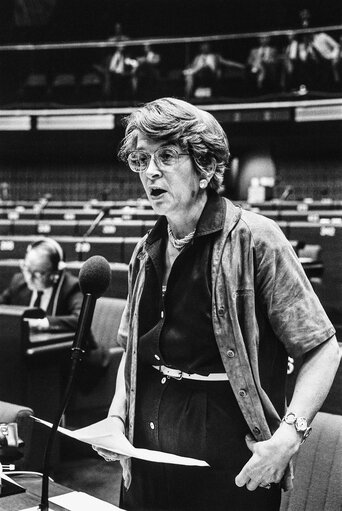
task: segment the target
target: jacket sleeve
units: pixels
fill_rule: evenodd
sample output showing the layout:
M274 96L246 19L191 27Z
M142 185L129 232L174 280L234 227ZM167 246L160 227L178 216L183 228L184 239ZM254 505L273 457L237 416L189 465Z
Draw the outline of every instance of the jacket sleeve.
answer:
M274 222L267 220L263 226L262 233L258 230L254 235L257 270L256 274L258 291L267 313L268 318L275 333L285 346L288 352L293 356L299 356L312 349L334 335L335 331L310 283L292 246L280 229Z
M49 315L47 317L49 321L50 327L53 330L76 330L83 300L83 297L77 281L71 287L66 294L61 294L57 309L57 314L53 316Z

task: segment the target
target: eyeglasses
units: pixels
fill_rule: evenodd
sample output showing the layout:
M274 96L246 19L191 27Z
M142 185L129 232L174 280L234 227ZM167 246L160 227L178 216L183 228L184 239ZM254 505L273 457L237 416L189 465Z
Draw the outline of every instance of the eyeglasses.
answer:
M170 170L170 168L178 164L179 156L185 155L189 156L189 153L179 153L175 148L171 147L160 147L153 154L140 150L135 150L129 153L127 160L129 166L132 171L138 173L145 172L148 168L150 164L151 159L153 158L158 168L163 171L166 170Z
M40 280L47 276L51 274L51 271L33 271L28 267L24 261L21 261L20 264L20 268L23 274L29 275L32 279L39 280Z

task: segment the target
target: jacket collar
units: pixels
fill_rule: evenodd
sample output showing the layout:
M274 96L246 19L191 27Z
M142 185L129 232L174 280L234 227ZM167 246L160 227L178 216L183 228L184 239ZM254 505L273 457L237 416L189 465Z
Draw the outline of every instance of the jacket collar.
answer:
M222 230L224 226L227 206L227 201L235 210L231 212L233 217L236 210L235 206L225 199L217 194L216 192L210 191L208 194L208 199L204 207L197 225L195 237L206 235ZM149 233L146 240L147 247L151 245L162 238L166 235L167 220L165 216L161 216Z

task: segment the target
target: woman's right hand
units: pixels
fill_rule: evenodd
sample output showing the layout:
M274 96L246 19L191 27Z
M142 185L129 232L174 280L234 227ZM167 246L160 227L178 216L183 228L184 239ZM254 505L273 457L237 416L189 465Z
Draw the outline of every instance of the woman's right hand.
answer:
M95 450L99 455L103 457L105 461L110 462L116 461L120 461L127 458L126 456L121 455L109 450L105 449L92 445L93 450Z
M94 445L92 445L93 450L94 450L108 462L116 461L120 461L127 458L127 456L121 455L110 450L98 447ZM106 418L114 422L113 423L113 427L115 424L115 428L118 428L124 435L125 433L125 428L123 419L120 416L116 415L110 415Z

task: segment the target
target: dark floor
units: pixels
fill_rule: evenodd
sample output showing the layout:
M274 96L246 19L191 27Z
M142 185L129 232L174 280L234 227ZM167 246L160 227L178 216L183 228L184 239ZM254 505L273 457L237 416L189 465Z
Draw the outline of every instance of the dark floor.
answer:
M54 471L51 475L55 482L62 484L76 491L82 491L115 505L119 505L119 498L121 479L121 467L119 462L107 462L95 453L89 445L85 445L81 450L76 448L68 443L62 450L62 459L58 469ZM66 454L66 447L70 452Z

